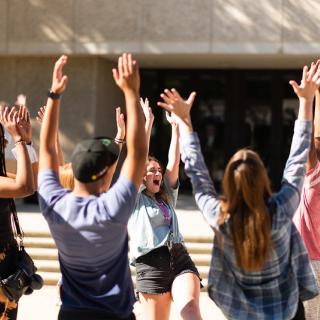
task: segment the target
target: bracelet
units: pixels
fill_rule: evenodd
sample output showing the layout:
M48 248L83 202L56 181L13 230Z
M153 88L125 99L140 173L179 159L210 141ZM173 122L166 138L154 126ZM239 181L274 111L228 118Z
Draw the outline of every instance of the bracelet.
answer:
M15 146L19 144L26 144L26 141L22 139L20 140L19 140L15 142Z
M125 142L125 140L124 139L114 138L114 141L117 143L121 144Z
M60 99L61 95L58 93L56 93L50 90L48 90L47 96L53 100L57 100Z

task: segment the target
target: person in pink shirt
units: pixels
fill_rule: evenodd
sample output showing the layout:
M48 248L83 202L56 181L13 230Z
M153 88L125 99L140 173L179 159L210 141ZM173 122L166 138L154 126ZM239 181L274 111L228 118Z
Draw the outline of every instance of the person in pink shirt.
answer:
M306 168L306 173L299 207L294 217L294 221L303 239L308 252L318 283L319 288L320 286L320 93L317 89L316 93L315 106L314 131L314 138L310 147ZM304 302L306 319L309 320L320 320L320 295L319 295L313 299Z

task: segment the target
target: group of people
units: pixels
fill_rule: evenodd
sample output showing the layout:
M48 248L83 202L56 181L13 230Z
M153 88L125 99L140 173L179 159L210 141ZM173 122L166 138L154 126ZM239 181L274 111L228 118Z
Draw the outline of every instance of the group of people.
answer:
M223 195L218 197L203 159L198 136L193 130L190 112L197 93L193 92L184 100L175 89L165 89L157 106L166 109L167 119L172 129L167 166L148 154L149 144L154 117L148 101L140 98L140 78L138 65L130 53L119 56L117 68L112 70L114 80L125 96L126 124L120 109L116 109L117 134L114 139L106 137L88 138L76 146L69 163L64 163L59 141L59 120L60 98L67 86L68 79L63 70L68 58L64 55L57 60L53 70L51 87L46 105L39 110L38 117L41 124L39 162L31 144L31 127L28 113L25 106L0 109L1 166L0 179L0 278L4 279L14 272L18 247L11 221L15 211L14 198L24 197L38 190L40 208L47 222L58 249L61 274L60 289L61 303L58 319L134 320L133 305L137 299L141 304L145 320L169 320L171 303L174 303L181 319L202 319L199 304L201 277L184 244L175 210L179 185L178 177L180 158L191 181L197 205L214 232L212 257L209 275L208 290L210 297L228 319L320 319L320 306L315 271L319 282L320 272L320 237L318 211L318 188L320 180L320 98L320 60L303 69L301 83L290 82L299 100L299 113L295 125L290 154L284 172L280 192L272 193L266 170L258 154L250 149L241 149L233 155L226 167L223 180ZM14 140L17 169L15 175L5 171L5 130ZM0 287L0 319L17 319L18 301L9 301ZM120 152L125 142L127 153L116 181L111 185ZM136 269L136 296L133 287L128 258L128 230L130 238L131 263ZM315 126L313 130L313 101L316 94Z

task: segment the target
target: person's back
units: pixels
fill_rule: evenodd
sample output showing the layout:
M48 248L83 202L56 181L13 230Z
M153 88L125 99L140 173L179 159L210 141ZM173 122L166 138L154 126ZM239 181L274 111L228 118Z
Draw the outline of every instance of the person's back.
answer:
M316 277L318 283L318 287L320 287L320 93L317 89L315 102L314 131L312 137L311 145L306 166L307 168L299 207L294 217L294 221L306 246ZM320 319L320 296L318 296L313 299L309 300L304 303L306 314L306 318L309 320L315 320Z
M299 114L296 123L289 157L285 168L281 190L273 196L267 182L266 171L262 162L256 153L248 150L240 150L229 161L224 175L223 186L224 194L222 198L218 197L201 153L199 138L192 128L190 109L180 105L175 97L165 99L157 104L178 116L181 138L181 156L185 166L185 171L191 180L196 201L206 220L215 231L214 245L210 269L208 287L209 295L221 309L228 319L304 319L304 312L301 300L307 300L317 295L318 291L305 248L291 219L298 205L305 169L305 164L310 143L313 95L320 85L319 61L309 69L305 66L300 86L294 81L290 82L300 101Z
M62 68L67 59L63 55L56 63L53 75L52 92L49 97L41 130L40 141L39 201L42 212L48 223L58 249L60 266L62 275L61 288L61 299L62 303L59 314L59 319L132 319L134 295L128 260L128 247L127 222L134 206L138 187L141 183L147 149L143 133L144 119L138 103L139 79L138 69L131 56L124 54L119 60L118 70L113 70L115 81L124 92L128 116L127 123L127 156L122 168L119 179L107 193L100 193L101 188L108 176L108 170L115 162L118 156L118 149L112 139L88 139L78 144L72 156L72 167L75 179L74 191L63 189L58 179L58 159L55 147L55 139L58 123L59 95L66 87L66 78L62 76Z

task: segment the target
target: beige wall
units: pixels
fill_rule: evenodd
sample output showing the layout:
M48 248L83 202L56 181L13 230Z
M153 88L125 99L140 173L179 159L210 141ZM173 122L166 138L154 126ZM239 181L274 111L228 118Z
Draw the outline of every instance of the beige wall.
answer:
M319 37L320 33L320 0L297 1L291 0L140 0L0 0L0 99L12 103L18 93L23 92L28 96L28 104L34 117L37 109L46 102L46 92L50 84L50 75L54 59L62 53L67 53L70 57L66 72L70 78L67 92L63 95L61 113L61 129L63 146L68 158L75 143L87 135L113 135L115 131L115 106L119 104L124 107L122 95L115 86L111 74L111 69L119 53L125 51L134 52L143 67L202 68L296 68L320 55ZM36 137L39 129L34 122L34 131Z
M297 1L293 0L267 0L263 1L247 0L101 0L0 0L0 53L5 55L56 54L63 52L71 54L86 54L113 55L125 51L155 55L167 53L174 54L266 54L284 55L291 54L319 54L320 16L320 2L316 0Z
M115 135L116 130L115 121L115 106L120 105L124 106L121 92L114 84L111 71L113 65L105 59L90 57L72 57L65 69L65 72L69 77L68 87L62 98L60 118L61 140L68 159L75 143L81 139L89 136L100 135L107 135L111 136ZM40 127L34 119L40 106L45 105L47 91L50 86L51 74L54 58L36 57L0 58L0 100L6 101L10 104L14 104L17 93L23 93L27 95L27 104L33 119L33 123L34 140L37 147Z

